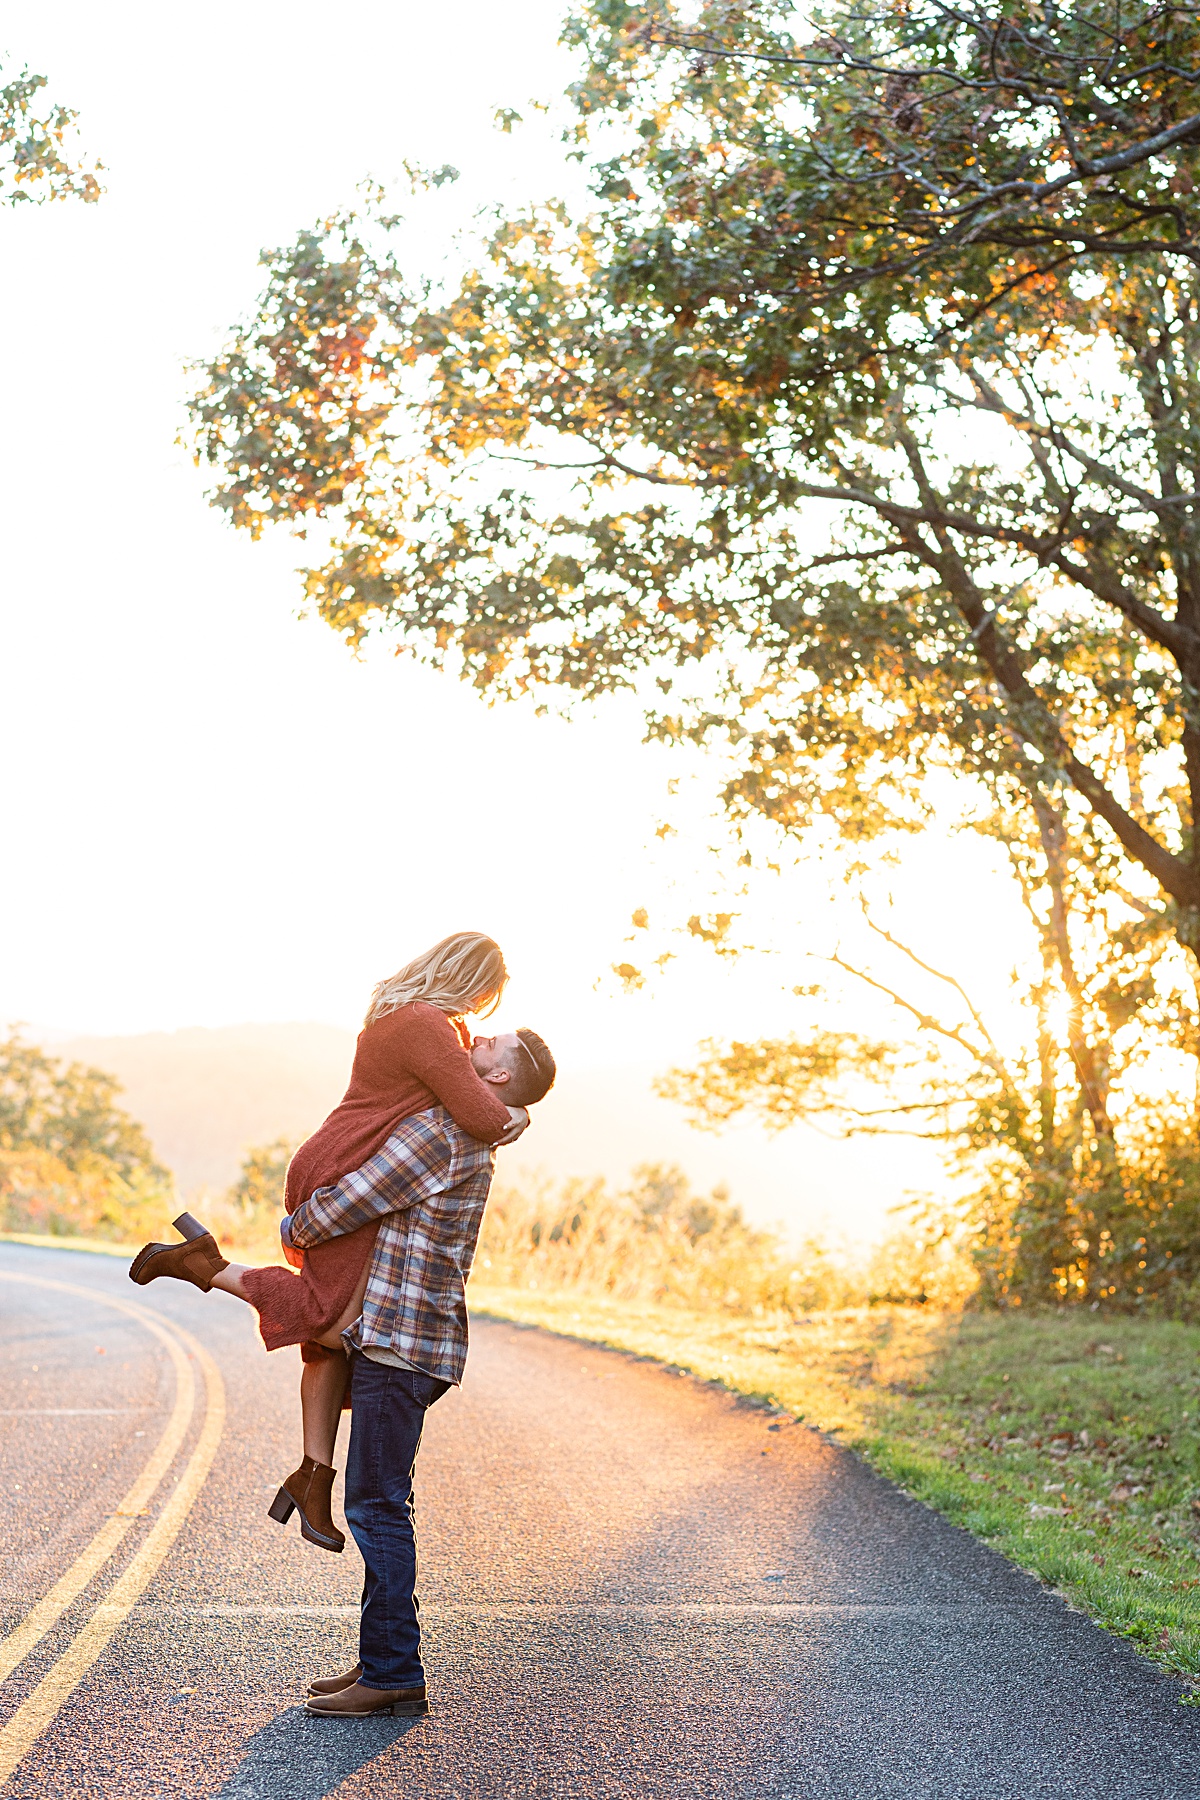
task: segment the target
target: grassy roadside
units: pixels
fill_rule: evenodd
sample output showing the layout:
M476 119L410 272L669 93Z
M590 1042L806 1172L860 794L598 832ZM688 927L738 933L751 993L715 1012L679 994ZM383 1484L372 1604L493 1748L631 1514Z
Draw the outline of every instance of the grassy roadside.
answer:
M472 1310L644 1354L785 1409L859 1452L884 1475L1054 1588L1103 1627L1128 1638L1162 1667L1200 1688L1200 1327L1116 1316L947 1314L897 1308L863 1309L774 1322L686 1312L680 1308L492 1286L471 1281Z

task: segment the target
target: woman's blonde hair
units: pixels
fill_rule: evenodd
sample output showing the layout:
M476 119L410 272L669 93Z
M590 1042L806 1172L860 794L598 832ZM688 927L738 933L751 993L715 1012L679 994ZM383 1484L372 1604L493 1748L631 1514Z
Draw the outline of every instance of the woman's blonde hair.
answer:
M448 936L375 987L365 1019L365 1026L411 1002L424 1001L455 1017L478 1009L473 1003L492 999L485 1012L494 1011L509 978L500 949L492 939L478 932L460 932Z

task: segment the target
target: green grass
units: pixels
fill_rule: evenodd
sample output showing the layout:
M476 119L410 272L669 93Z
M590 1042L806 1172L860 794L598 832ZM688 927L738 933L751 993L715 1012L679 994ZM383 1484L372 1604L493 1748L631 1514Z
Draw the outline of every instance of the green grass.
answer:
M472 1281L472 1309L642 1353L787 1410L855 1449L885 1476L1055 1589L1106 1629L1126 1637L1163 1668L1200 1686L1200 1326L1092 1314L934 1315L912 1309L882 1308L773 1321L684 1312L673 1307L488 1287Z

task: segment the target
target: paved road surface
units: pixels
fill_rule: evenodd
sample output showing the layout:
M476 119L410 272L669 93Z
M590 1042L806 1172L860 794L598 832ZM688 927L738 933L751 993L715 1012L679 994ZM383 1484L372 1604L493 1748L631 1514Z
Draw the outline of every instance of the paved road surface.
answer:
M0 1489L8 1499L0 1556L0 1629L36 1640L0 1686L0 1773L14 1762L4 1800L322 1800L505 1800L509 1798L759 1800L1010 1800L1200 1800L1200 1711L1178 1706L1176 1687L1013 1569L806 1430L647 1363L497 1323L478 1324L466 1386L431 1411L420 1471L423 1590L434 1713L425 1721L322 1722L298 1712L307 1677L354 1661L357 1556L324 1554L264 1517L277 1482L295 1461L296 1353L265 1356L239 1303L169 1283L135 1291L117 1260L0 1244ZM216 1362L209 1373L178 1327ZM91 1582L70 1601L71 1577Z

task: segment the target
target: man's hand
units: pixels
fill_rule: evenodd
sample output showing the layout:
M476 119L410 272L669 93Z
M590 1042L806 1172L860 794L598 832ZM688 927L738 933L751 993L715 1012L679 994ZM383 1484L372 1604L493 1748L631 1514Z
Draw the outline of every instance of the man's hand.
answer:
M530 1122L530 1115L526 1108L520 1106L516 1107L509 1106L510 1124L506 1132L498 1140L498 1146L508 1145L516 1141L528 1126Z

